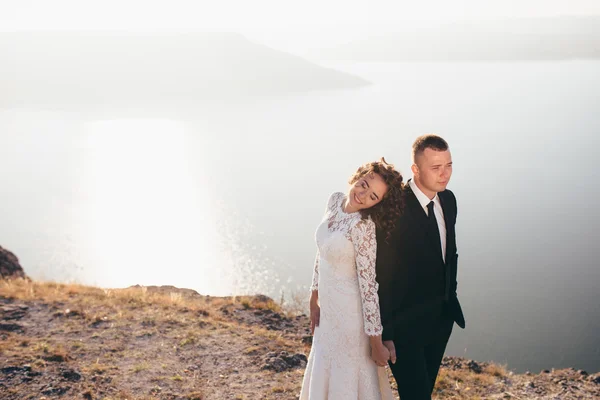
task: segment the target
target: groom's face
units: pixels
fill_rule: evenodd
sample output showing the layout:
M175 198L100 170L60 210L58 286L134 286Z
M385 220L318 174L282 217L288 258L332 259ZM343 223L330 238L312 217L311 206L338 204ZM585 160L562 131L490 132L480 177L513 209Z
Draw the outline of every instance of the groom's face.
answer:
M443 151L437 151L427 147L422 154L418 155L413 166L414 179L418 183L430 194L440 192L445 190L452 174L452 158L449 150Z

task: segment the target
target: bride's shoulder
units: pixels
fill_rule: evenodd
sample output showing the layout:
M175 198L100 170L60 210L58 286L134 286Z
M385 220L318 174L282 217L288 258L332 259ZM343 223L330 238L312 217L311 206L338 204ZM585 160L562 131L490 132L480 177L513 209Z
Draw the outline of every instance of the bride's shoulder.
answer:
M341 200L345 195L341 192L333 192L329 197L328 202L328 206L326 206L330 209L336 206Z
M355 227L363 229L371 230L375 230L376 228L375 222L372 220L371 216L367 216L366 218L359 217L355 223Z

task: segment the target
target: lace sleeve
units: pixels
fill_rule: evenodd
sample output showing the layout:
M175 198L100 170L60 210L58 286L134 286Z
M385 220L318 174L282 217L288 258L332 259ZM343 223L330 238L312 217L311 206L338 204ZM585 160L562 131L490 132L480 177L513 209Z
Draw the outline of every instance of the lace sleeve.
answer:
M378 292L379 285L376 281L376 256L377 246L375 230L375 224L370 220L360 220L351 230L351 237L355 251L358 278L363 310L364 328L367 335L372 336L382 335L382 329Z
M319 261L320 255L318 249L317 251L316 258L315 260L313 272L312 283L310 289L310 291L316 291L318 290L319 270Z

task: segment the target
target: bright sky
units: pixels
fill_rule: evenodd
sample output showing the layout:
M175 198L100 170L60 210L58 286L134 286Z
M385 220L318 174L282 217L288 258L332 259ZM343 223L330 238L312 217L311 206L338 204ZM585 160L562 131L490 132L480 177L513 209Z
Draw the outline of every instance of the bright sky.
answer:
M51 0L0 0L0 31L57 29L160 30L210 31L219 30L237 31L252 30L281 30L342 25L388 23L405 20L446 20L483 19L509 17L535 17L565 15L600 15L600 0L388 0L162 0Z

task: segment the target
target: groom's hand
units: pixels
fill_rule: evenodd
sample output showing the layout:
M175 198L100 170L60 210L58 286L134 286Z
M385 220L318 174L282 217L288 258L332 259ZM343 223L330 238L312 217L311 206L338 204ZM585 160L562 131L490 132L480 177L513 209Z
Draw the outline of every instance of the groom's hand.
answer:
M395 364L396 360L396 352L394 342L391 340L387 340L389 341L383 341L383 345L387 348L390 354L390 361L393 363L391 364Z

